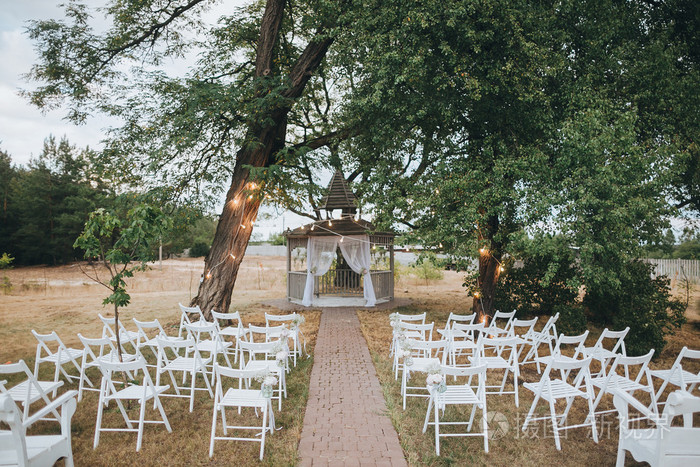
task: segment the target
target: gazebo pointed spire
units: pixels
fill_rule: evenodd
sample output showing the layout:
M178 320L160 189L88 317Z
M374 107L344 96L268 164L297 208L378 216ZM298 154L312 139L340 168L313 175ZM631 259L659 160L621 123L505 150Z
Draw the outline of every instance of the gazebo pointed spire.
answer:
M319 210L323 209L329 212L340 208L344 214L354 214L357 210L357 199L340 170L336 169L327 189L327 193L322 200L318 208Z

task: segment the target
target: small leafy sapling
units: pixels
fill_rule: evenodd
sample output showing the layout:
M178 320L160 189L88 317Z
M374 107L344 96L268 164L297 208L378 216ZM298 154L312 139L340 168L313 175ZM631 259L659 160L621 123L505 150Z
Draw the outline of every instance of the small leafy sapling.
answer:
M99 208L91 213L80 236L76 240L73 247L85 250L84 257L88 259L97 258L98 262L91 262L93 271L82 270L86 276L110 290L111 294L103 300L103 305L112 304L114 308L115 323L114 323L120 362L122 359L122 352L119 328L119 308L128 306L131 297L126 290L127 286L126 279L134 276L134 272L148 269L148 262L155 260L158 245L161 237L170 227L171 219L164 215L160 208L147 204L137 204L126 212L122 217L103 208ZM109 272L109 280L101 278L98 267L100 262Z

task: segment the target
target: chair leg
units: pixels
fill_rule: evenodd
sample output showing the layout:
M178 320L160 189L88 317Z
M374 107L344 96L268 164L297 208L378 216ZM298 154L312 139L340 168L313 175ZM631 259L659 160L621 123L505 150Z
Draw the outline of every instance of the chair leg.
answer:
M552 427L555 440L555 443L557 450L561 451L561 446L559 434L558 423L557 425L555 406L554 400L553 398L549 400L550 410L550 415L552 423Z
M172 428L171 428L170 424L158 395L153 395L156 400L157 405L159 412L168 432L172 432Z
M401 391L403 403L403 410L407 409L406 408L406 387L407 383L406 378L406 370L405 367L402 373Z
M623 449L621 445L617 447L619 448L618 449L615 466L618 467L624 467L625 455L626 454L624 449Z
M139 418L138 431L136 452L139 452L142 444L143 433L145 414L146 405L147 401L146 400L142 400L140 405Z
M210 439L209 456L210 458L213 457L214 444L214 440L216 428L217 416L217 411L218 409L217 404L215 401L214 406L212 419L212 423Z
M267 429L266 430L266 425L268 414L268 405L270 404L266 404L263 408L263 414L261 439L260 456L260 460L264 459L263 458L264 451L265 437Z
M431 412L433 404L433 397L431 394L429 397L429 403L425 418L422 432L425 433L427 430L428 425Z
M540 397L536 394L531 406L531 407L527 415L524 423L522 429L523 433L526 429L528 425L533 414Z
M439 427L439 411L437 401L436 401L433 406L434 410L435 430L436 455L440 456Z
M482 411L482 419L484 438L484 448L486 453L490 452L489 451L488 442L488 426L487 415L486 402L484 398L483 402Z

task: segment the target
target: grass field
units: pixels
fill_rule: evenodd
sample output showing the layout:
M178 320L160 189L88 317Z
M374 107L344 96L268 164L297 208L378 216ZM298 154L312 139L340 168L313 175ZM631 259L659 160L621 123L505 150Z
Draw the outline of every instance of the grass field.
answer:
M477 439L446 439L442 445L442 457L435 457L432 430L421 434L426 405L424 400L410 399L405 413L401 408L399 381L394 380L388 353L391 335L388 316L391 311L358 310L358 314L386 399L389 412L410 465L609 465L614 463L617 440L617 423L613 416L601 421L601 442L596 445L589 437L590 429L575 429L562 440L563 450L559 453L544 425L524 434L519 429L532 400L531 392L520 387L520 409L515 408L512 395L488 397L489 412L501 412L508 422L508 430L502 438L490 441L490 454L483 454L483 444ZM109 309L100 304L108 292L84 276L77 265L50 268L42 267L19 268L5 272L14 286L9 294L0 294L0 362L24 359L32 369L36 344L29 331L48 332L55 329L69 347L81 348L77 333L94 337L100 335L102 326L97 317L98 311L109 316ZM212 402L204 392L196 397L194 413L189 413L186 399L163 399L173 430L172 435L161 427L147 427L141 452L135 453L136 434L103 434L97 449L92 449L97 401L97 393L89 392L73 417L73 447L76 465L257 465L258 445L233 442L217 442L214 459L208 459L208 443L211 425ZM162 271L158 265L130 280L131 305L119 314L128 329L135 329L131 317L143 320L157 318L172 332L179 321L178 301L187 304L196 291L203 261L194 259L165 260ZM245 323L263 324L265 312L277 312L275 308L264 303L285 297L284 258L248 257L243 262L232 300L232 310L240 310ZM276 414L278 426L283 427L266 441L265 465L293 465L297 463L296 451L302 425L313 358L302 360L289 376L289 398L284 401L282 413ZM430 282L404 275L397 284L395 296L410 299L412 304L399 310L405 312L428 312L428 321L435 321L436 327L443 326L450 312L467 313L471 307L461 286L462 276L447 270L443 280ZM700 349L700 295L695 291L688 315L690 322L672 337L653 367L669 367L683 345ZM306 336L308 349L312 351L320 318L320 312L311 310L304 313L306 321L302 328ZM523 380L537 381L537 373L531 368L523 372ZM52 370L45 366L41 373L44 378L52 378ZM113 409L108 415L115 424L120 421ZM583 416L579 406L572 414L573 418ZM592 329L591 342L601 331ZM604 399L602 405L611 407L611 399Z

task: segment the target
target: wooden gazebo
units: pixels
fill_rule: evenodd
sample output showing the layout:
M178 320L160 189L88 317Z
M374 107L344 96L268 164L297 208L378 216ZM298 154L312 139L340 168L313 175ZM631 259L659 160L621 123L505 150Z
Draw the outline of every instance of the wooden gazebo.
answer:
M287 239L287 297L290 302L329 306L355 306L365 300L367 306L393 300L394 296L394 252L393 245L395 234L391 232L377 232L373 224L357 217L356 197L340 172L336 171L330 183L326 194L316 211L326 210L327 218L284 232ZM320 260L328 270L321 275L309 254L312 250L318 253L319 244L325 245L325 259ZM335 210L341 210L340 218L332 218ZM363 265L359 266L354 257L360 256ZM365 290L365 283L371 283L371 290ZM370 266L364 266L368 261Z

